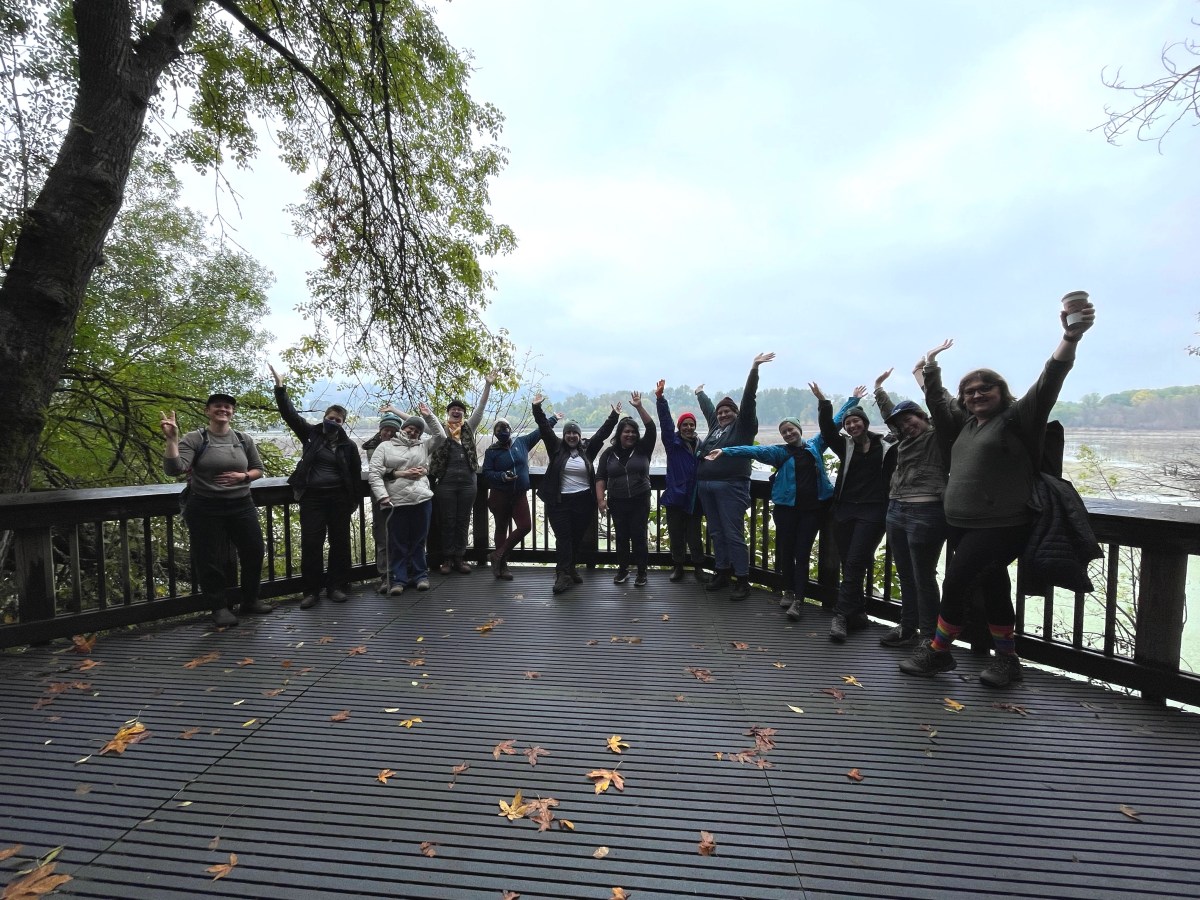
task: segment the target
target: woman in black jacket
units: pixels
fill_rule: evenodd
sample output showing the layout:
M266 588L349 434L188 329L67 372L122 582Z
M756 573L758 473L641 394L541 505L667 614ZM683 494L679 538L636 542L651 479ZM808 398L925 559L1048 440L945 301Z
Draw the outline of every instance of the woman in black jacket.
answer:
M351 570L350 521L362 492L362 466L358 448L343 429L347 413L339 404L328 407L320 424L314 426L297 413L277 372L268 366L275 381L274 393L280 415L302 444L302 457L288 480L298 501L301 533L301 561L302 599L299 607L306 609L316 605L324 587L334 603L346 602ZM326 576L323 556L324 544L329 539L329 568Z
M533 400L532 411L548 455L548 465L537 493L545 505L547 517L555 536L556 548L556 576L552 591L558 595L583 580L575 567L582 556L584 535L596 519L595 474L593 462L618 420L619 405L615 406L605 422L589 441L583 442L580 426L574 420L563 424L561 440L553 431L553 425L542 409L543 396L539 393Z
M615 529L617 571L613 580L618 585L628 580L630 557L637 568L635 586L644 586L647 582L648 554L647 528L650 511L651 487L649 472L657 431L652 419L642 403L640 392L631 392L631 402L646 427L642 435L633 417L625 417L619 421L611 446L604 450L596 467L596 498L600 512L608 511Z

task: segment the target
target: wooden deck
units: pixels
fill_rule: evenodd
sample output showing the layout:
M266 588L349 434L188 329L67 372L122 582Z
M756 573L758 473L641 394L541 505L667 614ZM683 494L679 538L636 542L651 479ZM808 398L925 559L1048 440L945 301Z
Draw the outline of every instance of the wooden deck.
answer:
M975 680L982 662L961 651L959 671L926 681L897 673L898 652L879 647L877 625L839 648L826 640L827 617L816 605L793 627L763 591L740 605L654 571L649 587L615 586L603 569L560 599L551 596L549 570L528 568L506 585L481 572L435 580L433 591L390 599L360 590L348 604L301 611L293 604L221 634L200 621L102 636L87 659L59 644L1 657L0 849L21 842L25 850L0 865L0 884L31 858L63 844L59 867L73 876L60 895L105 898L502 898L609 899L618 885L633 898L1003 897L1056 898L1196 897L1200 866L1200 719L1034 669L1016 690L991 692ZM574 830L497 815L519 789L525 799L557 798L552 813ZM99 752L126 721L137 717L151 734L119 755ZM596 794L586 773L619 766L625 789ZM775 729L774 747L739 761L715 757L755 748L752 726ZM206 871L233 852L239 863L219 881ZM716 855L697 853L702 829L715 835ZM610 734L630 744L620 757L605 747ZM188 669L183 664L213 651L219 659ZM518 752L493 758L493 748L506 740ZM548 750L531 765L524 749ZM707 683L687 668L712 672Z

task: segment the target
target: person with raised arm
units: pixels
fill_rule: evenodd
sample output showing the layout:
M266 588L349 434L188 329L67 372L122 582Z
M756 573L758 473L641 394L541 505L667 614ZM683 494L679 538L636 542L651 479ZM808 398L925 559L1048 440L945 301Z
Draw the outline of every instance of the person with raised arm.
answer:
M635 586L645 586L648 579L648 547L647 534L651 495L650 464L658 433L650 415L643 405L640 392L633 391L630 398L631 406L636 409L645 427L643 435L633 417L625 417L617 423L611 445L603 451L596 466L596 498L600 512L609 512L615 530L617 571L613 580L618 585L628 580L630 561L636 567Z
M942 499L945 491L947 470L938 434L923 408L909 399L894 404L883 385L892 372L891 368L876 378L874 395L884 421L899 440L888 452L896 455L890 479L885 527L889 547L900 587L901 603L901 622L881 637L880 644L890 647L917 646L921 635L932 636L935 630L940 599L937 577L937 567L946 541L947 531Z
M477 455L476 438L497 373L493 371L486 374L484 387L472 413L467 418L465 402L457 399L451 400L446 409L447 417L444 426L448 437L430 455L430 481L434 488L434 502L440 527L442 561L439 567L440 574L448 574L452 571L469 575L472 567L466 560L470 522L478 487L478 474L481 468Z
M427 479L430 455L446 438L443 427L427 404L420 403L419 414L405 419L399 432L389 441L379 446L372 457L368 469L368 480L373 495L388 515L390 596L400 596L409 585L422 592L429 589L426 543L431 515L433 491ZM432 436L427 440L421 439L427 428Z
M744 600L749 594L749 554L744 535L745 514L750 505L750 476L753 462L748 458L720 457L709 460L707 455L714 449L752 444L758 432L756 396L760 366L773 360L775 353L761 353L754 358L739 405L730 396L723 397L715 406L701 387L695 393L710 430L697 449L697 492L713 545L716 571L705 590L715 592L731 585L730 600Z
M297 412L279 373L268 363L268 368L274 380L274 396L281 418L301 443L301 457L288 481L298 502L301 537L301 609L307 609L316 605L326 589L330 600L339 603L347 601L351 569L351 518L362 494L362 465L358 447L343 430L348 413L342 405L332 404L325 410L320 425L311 424ZM329 566L326 574L324 549L327 538L329 546Z
M372 534L375 547L375 557L376 569L380 579L376 586L380 594L387 594L390 584L388 561L388 532L386 511L372 494ZM368 465L378 447L390 440L400 431L404 421L399 412L389 404L379 410L381 414L376 435L364 442L362 448L367 456Z
M1076 357L1078 343L1095 322L1095 308L1087 301L1068 319L1065 310L1059 315L1063 334L1037 381L1021 398L1015 398L1004 378L990 368L974 368L959 380L956 404L944 388L937 357L954 344L949 339L928 353L924 371L926 401L935 427L953 442L944 506L954 553L947 567L935 634L898 666L907 675L929 676L958 667L950 648L964 625L967 601L977 587L982 593L995 655L978 677L984 685L1001 689L1023 678L1015 643L1015 612L1008 569L1026 547L1036 516L1031 506L1041 459L1035 460L1051 412Z
M576 566L582 560L583 542L589 528L596 520L595 474L594 461L618 421L620 405L614 405L607 419L589 441L584 442L579 424L571 419L563 423L561 440L553 431L553 423L542 409L543 397L540 393L533 398L532 411L548 455L548 464L537 493L545 505L546 514L555 537L556 566L553 593L561 594L583 580Z
M167 475L188 477L182 514L189 531L191 556L202 596L208 601L215 625L225 627L238 625L238 618L228 609L225 552L227 542L234 546L238 559L241 615L270 613L275 608L259 598L264 552L264 540L258 512L251 496L250 484L263 476L263 464L252 437L231 428L237 400L227 393L217 392L210 395L204 409L208 426L181 436L174 411L163 413L160 425L165 438L164 469Z
M667 456L666 487L660 497L660 502L666 509L668 536L673 567L669 580L677 583L685 577L685 564L690 558L696 580L703 583L705 579L703 572L704 550L702 531L702 515L695 495L696 453L698 445L695 414L685 411L673 422L668 401L664 398L665 380L659 380L655 390L656 404L663 444ZM698 385L697 391L703 390L703 385Z
M849 632L864 629L868 623L866 608L866 583L871 574L876 550L884 535L887 504L887 488L890 471L886 466L889 461L882 435L869 430L869 419L862 407L857 405L843 411L840 431L833 418L831 402L825 397L816 383L810 383L810 388L818 400L818 421L821 433L829 447L841 461L834 494L833 513L833 531L841 569L837 601L829 633L830 640L839 643L846 642ZM853 392L853 398L859 400L866 395L866 385L860 385Z

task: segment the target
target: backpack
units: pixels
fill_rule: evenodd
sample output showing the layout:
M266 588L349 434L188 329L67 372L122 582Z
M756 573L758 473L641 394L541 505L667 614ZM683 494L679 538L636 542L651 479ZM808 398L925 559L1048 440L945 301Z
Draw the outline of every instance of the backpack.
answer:
M202 444L194 455L192 463L185 475L187 481L179 496L180 512L184 511L190 491L192 472L196 465L208 448L209 444L207 428L201 428ZM248 456L245 437L243 433L233 429L234 434L243 453Z

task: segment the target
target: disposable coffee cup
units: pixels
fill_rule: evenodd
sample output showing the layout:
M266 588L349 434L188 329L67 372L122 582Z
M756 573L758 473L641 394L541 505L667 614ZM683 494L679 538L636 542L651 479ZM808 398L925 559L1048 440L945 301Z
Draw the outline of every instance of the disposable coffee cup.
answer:
M1062 302L1064 309L1067 314L1065 321L1068 327L1075 325L1083 321L1082 310L1087 306L1089 295L1087 291L1073 291L1063 295Z

